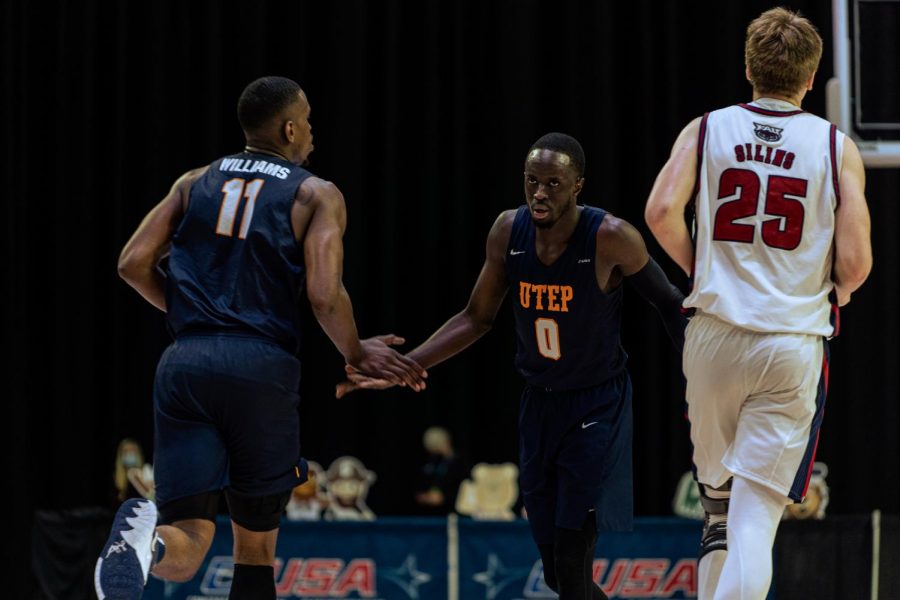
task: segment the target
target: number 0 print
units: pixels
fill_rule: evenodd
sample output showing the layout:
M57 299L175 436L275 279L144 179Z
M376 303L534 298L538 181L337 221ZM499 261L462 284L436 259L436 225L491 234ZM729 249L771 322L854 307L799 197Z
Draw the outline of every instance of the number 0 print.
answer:
M546 358L554 360L558 360L561 356L558 325L555 320L548 318L538 318L535 322L537 344L540 354Z
M224 195L220 209L216 230L217 234L230 237L234 235L234 228L236 216L242 198L246 198L245 206L238 235L238 239L245 239L253 216L256 199L264 183L263 179L255 179L249 182L241 178L234 178L225 182L221 190Z

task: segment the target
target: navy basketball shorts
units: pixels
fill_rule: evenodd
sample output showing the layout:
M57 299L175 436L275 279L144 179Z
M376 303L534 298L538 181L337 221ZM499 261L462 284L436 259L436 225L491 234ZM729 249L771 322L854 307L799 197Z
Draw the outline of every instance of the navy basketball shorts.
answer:
M220 334L180 337L166 349L158 365L154 388L155 422L154 470L157 502L161 508L171 501L228 488L246 496L268 496L283 493L306 480L306 465L300 456L298 405L299 401L300 362L280 347L261 338Z
M633 424L631 383L627 371L595 387L564 391L549 391L529 385L522 394L520 413L520 485L533 537L538 544L552 544L556 528L580 530L590 510L596 511L597 531L631 531L633 515L631 444Z

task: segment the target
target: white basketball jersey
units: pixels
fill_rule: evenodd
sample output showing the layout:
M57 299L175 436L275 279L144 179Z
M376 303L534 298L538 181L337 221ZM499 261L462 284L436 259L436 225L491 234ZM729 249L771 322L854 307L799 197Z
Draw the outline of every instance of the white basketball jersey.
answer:
M698 175L695 199L695 260L692 291L684 303L739 327L759 332L812 334L830 336L836 334L837 309L830 300L835 212L839 199L838 183L844 135L828 122L781 100L761 99L753 103L732 106L709 113L701 123L698 147Z

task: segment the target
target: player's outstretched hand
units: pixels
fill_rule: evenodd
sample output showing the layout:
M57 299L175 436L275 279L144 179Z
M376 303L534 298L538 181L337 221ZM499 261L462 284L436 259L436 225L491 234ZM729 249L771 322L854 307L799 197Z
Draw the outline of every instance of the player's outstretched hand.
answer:
M424 389L427 372L413 360L393 350L390 346L404 343L404 339L393 334L388 334L361 340L362 354L358 361L348 364L361 374L372 379L385 380L395 385L408 386L418 392Z
M336 385L336 398L340 399L344 396L358 389L367 389L378 390L387 389L396 385L389 380L372 378L364 375L360 373L350 365L345 365L345 369L348 379Z

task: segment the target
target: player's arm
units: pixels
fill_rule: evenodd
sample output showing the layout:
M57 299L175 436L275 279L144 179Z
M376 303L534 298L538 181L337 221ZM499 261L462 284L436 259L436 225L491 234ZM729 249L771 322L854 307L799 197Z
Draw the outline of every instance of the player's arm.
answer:
M839 185L841 200L835 214L835 250L833 276L839 305L843 306L849 302L852 293L861 286L870 273L873 263L870 236L871 224L864 191L865 187L865 172L863 162L855 142L845 136Z
M121 252L118 262L118 273L124 280L154 306L166 312L165 289L165 278L159 268L159 263L168 253L172 238L186 210L191 186L205 171L206 167L187 172L176 181L165 198L148 213Z
M687 325L687 319L682 311L683 295L675 286L670 283L665 274L656 262L649 254L641 234L630 223L607 214L597 233L596 265L613 265L621 271L625 278L659 313L670 337L679 351L683 350L684 340L684 332Z
M486 247L486 259L466 306L461 312L453 316L423 343L407 355L417 363L427 369L449 358L465 349L490 330L508 289L505 273L505 256L516 211L505 211L496 220L488 236ZM339 399L357 389L383 389L389 386L389 382L361 376L351 368L347 368L348 380L337 385L335 394Z
M697 158L697 148L701 118L697 118L685 127L677 138L668 160L658 175L650 194L645 209L645 219L655 238L670 257L686 272L690 276L694 258L694 250L690 234L684 216L686 207L692 196L696 178Z
M362 373L401 385L409 385L418 391L424 388L425 372L413 361L389 348L388 344L402 343L402 339L392 335L364 340L359 339L351 301L342 281L344 249L342 239L346 226L346 209L343 196L335 185L318 178L309 178L299 187L292 215L296 232L299 213L311 209L312 213L303 240L305 263L307 274L307 293L314 315L325 332L350 366Z
M507 292L508 286L505 271L505 256L516 211L509 210L502 213L496 220L490 231L486 244L486 258L466 306L462 311L452 317L423 343L407 355L425 368L438 364L460 352L469 346L491 329L497 313Z

